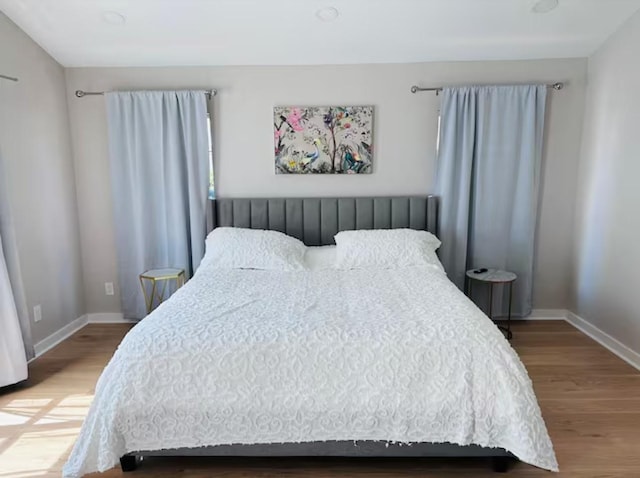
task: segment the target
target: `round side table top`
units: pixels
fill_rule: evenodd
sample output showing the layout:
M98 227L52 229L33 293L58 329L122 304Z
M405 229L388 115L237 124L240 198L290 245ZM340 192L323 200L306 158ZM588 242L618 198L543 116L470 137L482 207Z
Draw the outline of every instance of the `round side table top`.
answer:
M472 279L484 282L497 283L506 283L515 281L517 279L517 275L515 273L507 271L495 269L487 269L483 272L476 272L484 268L477 268L466 271L466 276Z

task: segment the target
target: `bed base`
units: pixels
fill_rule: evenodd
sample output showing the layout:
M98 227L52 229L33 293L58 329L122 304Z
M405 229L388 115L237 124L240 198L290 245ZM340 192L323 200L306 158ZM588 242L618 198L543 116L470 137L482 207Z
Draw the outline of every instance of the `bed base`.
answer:
M123 472L131 472L137 470L137 456L133 454L128 454L120 457L120 462L121 468Z
M440 457L491 458L493 471L500 473L504 473L508 471L510 463L515 460L515 456L502 448L486 448L475 445L462 446L446 443L419 443L407 444L376 441L333 441L326 442L238 445L223 445L207 447L171 449L165 450L132 452L120 458L121 467L123 472L131 472L137 468L138 458L148 456L179 456L240 457L370 457L383 458Z

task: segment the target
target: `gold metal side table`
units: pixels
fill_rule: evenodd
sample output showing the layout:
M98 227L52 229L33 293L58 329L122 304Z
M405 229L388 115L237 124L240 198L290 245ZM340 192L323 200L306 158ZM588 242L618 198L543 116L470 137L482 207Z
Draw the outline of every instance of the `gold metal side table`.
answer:
M162 269L153 269L145 271L139 277L145 300L147 314L151 313L153 310L165 300L165 294L167 291L167 287L173 280L175 287L174 291L181 287L185 282L185 270L176 268L164 268ZM172 292L170 286L169 288L169 296ZM158 282L162 283L160 288Z

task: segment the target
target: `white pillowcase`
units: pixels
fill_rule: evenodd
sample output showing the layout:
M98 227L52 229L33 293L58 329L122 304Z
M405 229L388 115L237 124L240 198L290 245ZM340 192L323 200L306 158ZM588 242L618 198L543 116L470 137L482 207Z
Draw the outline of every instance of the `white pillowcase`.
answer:
M310 270L320 270L335 269L336 259L336 245L329 245L327 246L315 246L307 247L305 258L306 267Z
M211 267L223 269L254 269L289 271L305 270L304 258L306 247L302 242L295 238L276 231L227 227L220 227L213 230L206 239L206 253L203 262L207 262Z
M342 231L335 236L337 247L336 267L340 269L353 269L376 268L390 269L417 266L429 265L444 270L435 252L441 243L435 236L428 232L409 229L395 229L366 230Z

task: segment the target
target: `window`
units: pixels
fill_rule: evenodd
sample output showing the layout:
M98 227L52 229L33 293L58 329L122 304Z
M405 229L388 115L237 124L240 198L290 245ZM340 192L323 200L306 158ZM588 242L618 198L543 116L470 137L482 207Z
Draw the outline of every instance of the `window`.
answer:
M208 142L209 164L209 186L208 195L209 199L215 199L214 173L213 158L213 147L212 138L211 123L211 119L209 114L207 114L207 122Z

